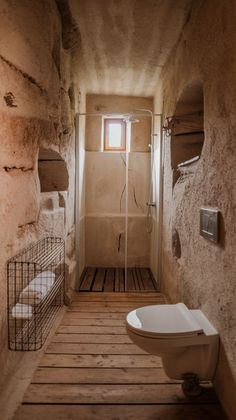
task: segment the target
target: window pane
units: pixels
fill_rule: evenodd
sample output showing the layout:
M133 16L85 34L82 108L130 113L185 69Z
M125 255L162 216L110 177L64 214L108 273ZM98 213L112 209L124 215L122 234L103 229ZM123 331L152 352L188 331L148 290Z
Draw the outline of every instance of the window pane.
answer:
M122 129L121 124L117 123L111 123L109 124L108 133L108 142L110 147L121 147L122 143Z
M126 125L123 120L123 119L114 118L112 119L104 119L104 151L124 151L126 147Z

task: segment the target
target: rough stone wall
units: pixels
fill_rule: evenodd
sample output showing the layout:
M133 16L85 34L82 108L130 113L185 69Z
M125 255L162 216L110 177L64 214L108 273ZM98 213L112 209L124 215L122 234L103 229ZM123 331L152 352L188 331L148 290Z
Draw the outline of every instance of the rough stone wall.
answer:
M19 2L12 0L2 0L0 8L0 79L0 177L1 189L0 212L1 223L0 232L1 253L0 258L0 339L1 344L0 355L1 384L16 363L20 361L21 355L7 350L7 294L6 261L23 248L46 232L61 233L66 239L68 273L72 276L74 268L74 168L75 164L74 149L74 114L76 105L73 99L75 95L72 80L71 47L69 43L65 43L66 38L65 27L61 23L62 17L54 0L23 0ZM60 154L66 163L69 172L68 187L67 191L40 194L40 187L38 173L38 156L39 148L51 148Z
M163 71L163 83L164 113L166 117L174 114L177 101L186 85L193 81L202 81L204 96L204 121L205 139L200 160L192 165L182 175L173 188L173 173L171 167L171 139L167 136L165 140L164 206L163 245L163 278L162 289L170 298L172 302L183 301L191 308L200 308L219 331L221 340L219 361L215 382L216 390L230 418L235 418L236 400L236 313L235 308L236 290L235 286L236 268L235 250L236 232L235 226L236 198L235 170L236 164L235 144L236 130L236 93L235 89L236 61L235 57L236 39L235 23L236 17L236 5L234 1L220 2L216 0L194 1L191 17L185 27L180 40ZM218 208L221 213L220 243L214 244L199 235L199 209L204 206Z
M85 83L85 90L92 94L144 96L148 97L153 96L157 81L160 75L162 67L166 61L181 32L183 24L191 7L192 0L112 0L68 0L74 16L80 27L83 50L79 60L82 65L81 74Z

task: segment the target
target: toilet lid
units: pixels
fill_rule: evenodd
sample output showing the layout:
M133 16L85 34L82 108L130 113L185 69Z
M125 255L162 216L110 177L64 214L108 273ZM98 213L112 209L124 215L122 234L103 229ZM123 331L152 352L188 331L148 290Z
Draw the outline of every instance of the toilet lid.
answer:
M135 330L135 332L141 335L164 337L170 336L173 337L196 335L203 332L201 327L191 313L191 312L182 302L177 304L165 305L153 305L139 308L129 313L126 319L128 328Z

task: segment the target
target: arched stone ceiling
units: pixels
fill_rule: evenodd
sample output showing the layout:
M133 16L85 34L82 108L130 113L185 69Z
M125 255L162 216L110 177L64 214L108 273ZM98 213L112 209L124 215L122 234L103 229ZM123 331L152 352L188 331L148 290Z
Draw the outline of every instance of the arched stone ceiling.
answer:
M169 53L178 40L191 8L192 0L69 0L72 15L78 25L81 36L82 56L78 57L80 69L80 76L88 93L114 94L144 96L153 96L163 66L168 58Z

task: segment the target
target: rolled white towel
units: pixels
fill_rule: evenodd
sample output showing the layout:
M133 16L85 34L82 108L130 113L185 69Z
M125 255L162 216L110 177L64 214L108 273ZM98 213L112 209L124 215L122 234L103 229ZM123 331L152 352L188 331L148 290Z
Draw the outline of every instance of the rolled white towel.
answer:
M19 300L20 303L27 304L35 305L40 303L40 302L52 287L55 279L55 273L54 273L50 271L45 271L41 273L31 281L27 287L20 293Z
M12 308L12 317L18 319L31 319L33 314L32 311L32 306L24 304L18 303Z
M41 286L34 285L32 286L29 285L21 292L19 298L19 302L22 303L31 305L35 305L40 303L40 302L43 298L48 292L48 291L45 287Z
M51 288L55 280L55 273L50 271L43 271L43 272L37 275L29 284L31 286L37 285L44 287L48 290Z

